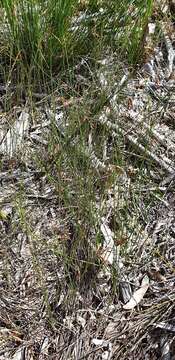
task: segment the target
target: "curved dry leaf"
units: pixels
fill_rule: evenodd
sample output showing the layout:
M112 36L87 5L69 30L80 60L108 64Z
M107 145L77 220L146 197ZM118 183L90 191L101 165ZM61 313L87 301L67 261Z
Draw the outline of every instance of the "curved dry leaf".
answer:
M17 350L11 359L12 360L23 360L24 358L24 349L25 351L24 347L18 349Z
M123 304L123 309L130 310L131 310L140 303L140 302L143 298L145 294L148 289L149 285L149 278L146 274L142 280L141 287L139 289L134 292L129 302L124 305Z
M9 129L5 135L0 145L0 151L2 154L6 154L11 158L17 150L22 148L24 137L27 133L29 129L29 113L23 110L18 118Z
M111 265L113 264L114 256L114 241L113 237L114 235L110 228L109 227L106 223L104 219L102 219L103 221L100 228L104 238L104 242L102 252L101 257L104 262L109 264Z

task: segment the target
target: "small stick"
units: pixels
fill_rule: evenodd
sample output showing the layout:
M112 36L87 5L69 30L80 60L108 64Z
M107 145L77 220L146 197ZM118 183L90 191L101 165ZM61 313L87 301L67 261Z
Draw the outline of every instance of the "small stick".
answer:
M148 157L152 159L152 161L163 168L168 172L172 174L174 173L174 171L173 164L167 164L164 160L160 158L155 154L149 150L147 149L138 142L138 140L131 135L127 134L127 136L124 132L124 131L119 125L111 123L107 118L103 117L104 118L100 117L100 118L96 120L102 124L103 125L105 125L109 128L107 129L113 130L112 135L114 137L118 136L117 135L116 131L126 137L129 142L140 151L143 153L145 153Z

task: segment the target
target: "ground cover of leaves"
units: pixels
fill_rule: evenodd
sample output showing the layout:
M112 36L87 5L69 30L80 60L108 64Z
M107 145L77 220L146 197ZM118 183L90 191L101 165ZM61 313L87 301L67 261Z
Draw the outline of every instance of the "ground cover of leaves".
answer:
M105 54L94 75L93 89L95 94L101 91L105 92L105 101L100 101L96 110L92 109L93 96L87 104L87 112L83 110L91 85L88 73L87 78L78 75L78 80L85 89L83 93L77 92L77 96L66 99L55 93L52 102L47 98L39 100L33 108L28 100L20 107L15 106L7 113L1 111L0 145L1 159L0 188L0 238L1 242L0 259L0 360L45 359L174 359L175 307L174 275L175 255L175 195L174 191L175 179L174 165L175 153L175 142L174 121L175 113L173 49L174 37L171 24L165 27L162 22L162 40L143 66L134 74L113 55ZM89 223L87 211L82 217L82 209L78 207L83 195L76 193L75 172L76 167L70 168L68 151L61 161L61 172L57 162L65 142L72 139L69 150L88 159L88 173L86 166L83 180L91 174L95 190L92 203L96 219ZM80 121L72 126L72 113L79 113L82 121L81 126L88 123L80 143ZM69 189L70 200L63 197L64 188ZM115 162L116 150L120 152L120 161ZM77 71L87 65L81 62ZM77 242L76 236L81 237L81 242ZM6 94L2 93L1 104ZM100 142L100 133L105 134ZM81 171L76 177L81 180Z

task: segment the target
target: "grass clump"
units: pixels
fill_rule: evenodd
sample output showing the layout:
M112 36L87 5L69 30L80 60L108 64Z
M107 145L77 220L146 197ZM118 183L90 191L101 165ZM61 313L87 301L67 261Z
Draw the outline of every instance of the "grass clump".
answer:
M30 1L24 0L17 1L11 0L1 0L1 6L4 17L5 28L3 36L5 37L7 46L6 50L6 54L10 64L17 64L25 74L29 71L37 77L43 76L43 72L50 73L55 66L59 66L59 60L64 59L67 55L67 49L69 49L69 55L74 45L73 35L70 31L70 22L76 8L77 0L41 1L34 0Z
M110 44L114 50L119 49L132 64L138 61L143 44L148 22L153 10L153 0L141 1L133 1L123 0L122 2L116 1L107 2L106 0L100 1L91 0L86 2L75 0L50 0L46 1L32 0L1 0L0 4L1 14L1 25L3 28L1 35L2 50L1 54L2 64L6 66L7 72L11 69L17 80L19 76L24 81L32 82L33 79L45 81L53 77L53 73L58 73L63 64L66 68L71 59L75 62L77 57L87 55L95 58Z

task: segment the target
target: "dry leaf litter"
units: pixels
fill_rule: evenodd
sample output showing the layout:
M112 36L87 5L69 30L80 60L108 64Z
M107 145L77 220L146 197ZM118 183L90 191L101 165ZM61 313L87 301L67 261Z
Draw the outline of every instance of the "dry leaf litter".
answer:
M75 291L68 289L65 265L61 256L63 247L69 242L71 235L71 221L68 210L59 204L56 186L50 182L42 169L34 159L40 157L53 164L47 150L53 121L57 129L64 139L64 135L69 125L66 115L67 109L81 102L81 98L63 101L58 97L56 110L47 102L38 101L34 116L27 101L22 107L14 108L11 114L1 113L0 137L1 168L0 179L0 235L1 239L0 262L0 360L89 359L175 359L175 276L174 272L175 258L175 133L174 129L175 113L175 104L174 33L168 30L173 25L161 23L162 39L141 69L134 76L121 63L121 80L114 76L117 57L106 56L99 64L97 78L100 86L108 96L108 104L102 107L101 114L95 119L96 123L105 128L112 144L119 136L123 136L125 146L124 151L144 159L146 171L148 165L154 163L151 173L153 179L142 188L132 180L139 169L131 164L125 169L108 164L108 138L103 147L103 155L99 158L94 149L94 134L90 132L84 151L95 171L107 172L118 171L118 179L107 188L106 198L101 201L96 195L96 201L93 205L97 213L96 228L92 230L87 241L91 241L97 228L103 238L103 245L98 249L92 240L92 247L103 266L95 274L95 286L87 288L81 284L80 274L75 270L74 276L80 284ZM125 198L130 199L133 190L141 194L140 219L133 210L128 212L127 225L123 216ZM123 225L123 234L116 238L110 219L116 216L116 206ZM145 222L144 216L145 200L149 194L154 198ZM149 47L151 37L155 30L154 24L150 22L147 43ZM117 286L113 292L111 274L113 270L117 275ZM75 133L72 143L76 146L78 139ZM54 151L59 152L59 145Z

